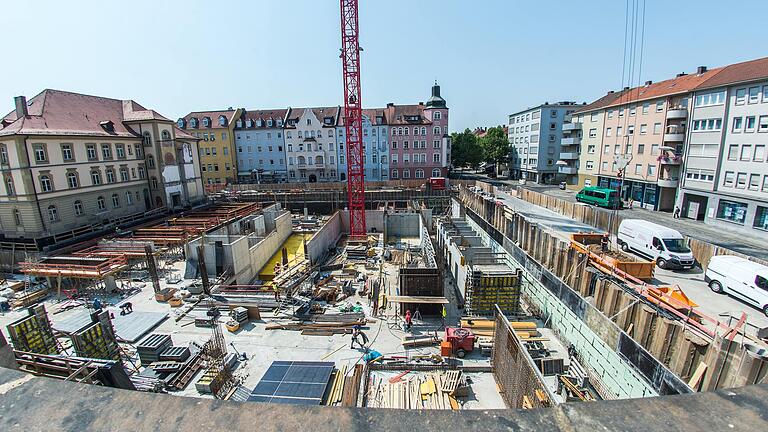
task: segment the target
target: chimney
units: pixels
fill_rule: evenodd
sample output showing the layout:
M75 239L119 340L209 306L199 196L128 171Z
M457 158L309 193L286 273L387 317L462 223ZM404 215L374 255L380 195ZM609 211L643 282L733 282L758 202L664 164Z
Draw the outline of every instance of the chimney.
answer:
M680 77L685 76L688 74L684 72L680 72L682 73L678 73L676 76L676 77Z
M631 87L626 86L628 87L624 87L623 90L624 91L630 90L628 89Z
M609 95L615 93L613 92L615 91L611 90L606 93Z
M19 118L26 117L28 114L28 110L27 101L25 96L18 96L14 98L16 115L18 119Z
M707 67L705 66L699 66L697 69L697 74L701 75L707 71Z
M649 80L645 82L645 86L648 86L652 84L654 82L650 80Z

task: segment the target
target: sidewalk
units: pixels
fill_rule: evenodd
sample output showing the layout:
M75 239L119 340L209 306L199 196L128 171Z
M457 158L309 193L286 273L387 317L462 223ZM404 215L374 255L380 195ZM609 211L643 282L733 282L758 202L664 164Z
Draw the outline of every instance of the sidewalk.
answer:
M684 218L674 219L671 213L659 212L636 207L635 208L621 210L622 217L631 217L652 222L675 229L685 235L750 256L768 261L768 235L749 237L742 233L728 230L718 227L708 225L702 222ZM533 187L529 189L567 200L575 203L575 191L561 190L555 187Z

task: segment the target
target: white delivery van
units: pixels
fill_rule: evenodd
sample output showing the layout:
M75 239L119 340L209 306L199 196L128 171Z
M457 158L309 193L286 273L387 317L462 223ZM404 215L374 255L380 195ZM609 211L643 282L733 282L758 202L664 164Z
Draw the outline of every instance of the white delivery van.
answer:
M705 279L712 291L719 293L726 293L759 308L768 316L768 267L737 256L725 255L712 256L705 273Z
M623 251L632 251L651 259L655 259L658 266L664 269L690 269L696 265L696 261L684 238L678 231L647 221L635 219L625 219L620 223L617 240Z

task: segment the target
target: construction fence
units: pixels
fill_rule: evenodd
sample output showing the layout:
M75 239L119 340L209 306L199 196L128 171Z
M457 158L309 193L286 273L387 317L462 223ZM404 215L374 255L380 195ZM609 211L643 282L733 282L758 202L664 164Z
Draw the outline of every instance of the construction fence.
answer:
M604 231L613 232L625 218L617 213L575 203L553 196L520 187L517 191L517 197L523 200L548 209ZM690 237L685 235L694 256L705 270L710 260L714 255L736 255L768 266L768 261L745 255L726 248L714 245L708 242Z
M305 190L341 190L346 191L347 183L343 182L309 183L279 183L267 184L245 183L229 184L226 188L230 190L241 191L247 191L251 190L260 191L289 191L293 190L298 191ZM365 186L366 190L381 189L408 189L421 188L424 184L428 182L428 179L413 179L411 180L371 181L366 181ZM448 181L450 185L475 186L475 180L456 180L452 179Z
M528 354L526 349L521 340L516 334L511 325L500 309L496 308L495 318L494 347L492 351L492 365L494 377L499 387L501 395L507 407L512 409L549 407L556 404L556 400L545 383L543 376Z
M558 297L584 326L588 323L605 343L640 372L659 394L671 394L695 390L713 390L759 383L768 380L768 358L755 354L755 348L764 345L753 336L740 332L723 330L723 323L706 321L702 324L701 319L684 317L658 307L615 279L606 277L587 265L588 259L569 247L568 243L552 235L508 207L496 205L495 200L463 188L459 194L467 215L484 230L552 294ZM705 324L711 335L701 331ZM570 335L563 334L563 340L569 342ZM605 376L610 379L610 371L605 371Z

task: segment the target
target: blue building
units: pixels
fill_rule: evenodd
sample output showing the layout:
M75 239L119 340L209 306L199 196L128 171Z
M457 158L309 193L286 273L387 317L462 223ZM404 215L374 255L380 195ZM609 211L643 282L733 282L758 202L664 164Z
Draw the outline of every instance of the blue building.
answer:
M245 111L241 117L236 123L234 131L235 135L235 145L237 153L237 173L239 182L275 183L287 181L287 167L285 149L284 125L288 109L276 109L274 110L261 110Z
M385 114L383 109L363 109L363 139L365 156L365 181L381 181L388 180L389 164L388 128ZM347 181L346 153L347 149L345 140L346 134L343 116L340 117L336 135L337 139L339 181Z

